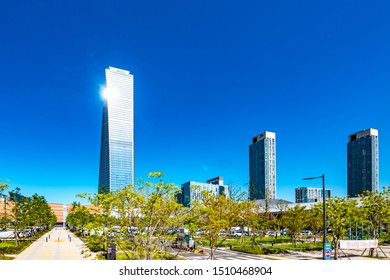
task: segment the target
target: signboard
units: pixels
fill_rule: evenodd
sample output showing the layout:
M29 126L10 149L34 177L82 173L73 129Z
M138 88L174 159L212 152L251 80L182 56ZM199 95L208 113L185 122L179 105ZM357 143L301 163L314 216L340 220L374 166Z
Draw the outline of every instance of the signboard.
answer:
M332 258L332 249L331 242L326 242L324 246L324 260L331 260Z
M377 239L375 240L340 240L340 249L362 249L377 248L378 246L378 241Z

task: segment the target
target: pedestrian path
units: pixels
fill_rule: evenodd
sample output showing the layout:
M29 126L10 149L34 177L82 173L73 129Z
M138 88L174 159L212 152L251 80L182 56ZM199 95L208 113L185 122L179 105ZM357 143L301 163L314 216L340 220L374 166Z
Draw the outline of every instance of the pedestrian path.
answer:
M77 237L65 228L57 228L52 229L51 231L47 233L37 240L21 253L15 257L15 260L81 260L94 259L95 255L90 253L88 249L82 241Z

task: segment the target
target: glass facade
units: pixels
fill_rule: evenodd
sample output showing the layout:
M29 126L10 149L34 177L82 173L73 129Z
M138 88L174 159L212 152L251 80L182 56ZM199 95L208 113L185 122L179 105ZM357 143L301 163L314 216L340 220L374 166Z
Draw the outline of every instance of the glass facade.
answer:
M106 83L102 128L99 179L99 192L109 192L117 190L130 184L134 184L134 114L133 103L133 77L128 71L110 67L106 71Z
M250 179L249 184L249 200L260 199L276 199L276 140L275 133L266 131L252 139L252 143L249 147L249 175Z
M177 201L187 207L190 206L191 201L197 200L202 198L202 191L210 191L213 196L218 196L223 194L228 196L228 186L223 185L223 181L222 177L219 177L208 180L206 183L190 181L185 183L181 185L181 193L177 195Z
M372 129L368 129L356 133L349 136L349 141L347 145L347 158L348 196L355 197L367 190L370 191L377 191L379 186L379 166L378 143L378 130Z
M295 190L295 194L296 200L295 198L296 203L303 203L322 202L323 200L323 190L322 188L302 187L300 188L296 188ZM331 195L331 190L327 189L329 190L325 190L325 198L329 198Z

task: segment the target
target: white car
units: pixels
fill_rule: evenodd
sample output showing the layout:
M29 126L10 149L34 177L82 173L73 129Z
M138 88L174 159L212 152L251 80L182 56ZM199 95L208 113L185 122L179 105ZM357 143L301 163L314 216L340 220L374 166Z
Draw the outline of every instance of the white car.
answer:
M300 232L300 235L307 236L313 235L313 233L309 230L304 230Z
M270 236L276 236L276 232L273 230L269 230L268 232L267 230L267 235Z
M241 230L235 230L237 231L234 231L230 234L234 237L241 237L243 234Z
M7 230L9 231L4 231L0 232L0 239L5 238L3 239L11 238L15 238L15 236L14 231L11 231Z

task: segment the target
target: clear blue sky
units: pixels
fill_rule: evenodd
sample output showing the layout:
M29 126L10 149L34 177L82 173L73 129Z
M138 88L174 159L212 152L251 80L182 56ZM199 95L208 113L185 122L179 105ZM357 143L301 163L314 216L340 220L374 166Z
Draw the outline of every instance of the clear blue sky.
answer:
M388 109L390 101L390 1L258 1L73 1L3 1L0 11L0 89L1 99L0 178L4 182L9 179L11 188L20 187L23 194L32 195L35 191L51 202L72 203L77 193L97 191L102 109L102 102L99 91L104 84L104 70L109 66L127 69L135 76L135 170L137 178L146 178L147 172L158 171L165 173L167 180L179 185L189 180L202 181L221 175L226 182L245 187L249 180L248 149L252 137L266 130L277 133L277 197L294 201L294 188L302 186L321 186L321 181L301 181L303 177L326 175L327 185L338 196L346 196L346 145L349 134L371 127L379 130L380 172L380 187L390 185L390 126Z

